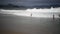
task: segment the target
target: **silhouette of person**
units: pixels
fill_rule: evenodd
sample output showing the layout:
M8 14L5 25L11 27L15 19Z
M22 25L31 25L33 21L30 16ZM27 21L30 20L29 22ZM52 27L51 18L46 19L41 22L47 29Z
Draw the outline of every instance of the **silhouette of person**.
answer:
M31 15L32 17L32 12Z
M55 15L53 13L53 21L55 19Z

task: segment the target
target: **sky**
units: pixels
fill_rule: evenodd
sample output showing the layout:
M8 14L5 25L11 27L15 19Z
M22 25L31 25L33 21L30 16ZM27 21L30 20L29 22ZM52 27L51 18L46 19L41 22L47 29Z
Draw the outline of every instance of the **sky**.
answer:
M11 3L12 4L20 6L35 6L44 5L55 4L60 4L60 0L0 0L0 4L6 5Z

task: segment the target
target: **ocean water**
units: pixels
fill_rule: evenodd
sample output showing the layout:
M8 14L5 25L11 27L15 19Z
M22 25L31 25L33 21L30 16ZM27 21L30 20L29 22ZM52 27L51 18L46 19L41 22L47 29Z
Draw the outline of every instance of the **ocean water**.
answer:
M22 16L33 17L39 17L48 18L52 18L54 14L55 19L56 18L59 18L58 14L59 16L60 13L60 8L53 8L51 7L50 9L44 8L46 9L35 9L37 8L23 10L12 10L0 9L0 13L5 14L9 14L18 16Z

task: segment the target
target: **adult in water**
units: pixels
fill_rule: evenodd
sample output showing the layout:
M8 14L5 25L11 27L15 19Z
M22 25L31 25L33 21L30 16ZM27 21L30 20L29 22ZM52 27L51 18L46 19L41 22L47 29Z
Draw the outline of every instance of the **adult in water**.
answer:
M55 19L55 15L53 13L53 21Z
M31 15L32 17L32 12Z

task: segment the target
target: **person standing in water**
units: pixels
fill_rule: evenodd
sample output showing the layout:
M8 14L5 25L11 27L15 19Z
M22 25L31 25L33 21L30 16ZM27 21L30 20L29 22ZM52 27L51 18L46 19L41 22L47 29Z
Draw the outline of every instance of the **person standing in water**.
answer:
M31 15L32 17L32 12Z
M55 19L55 15L53 13L53 21Z

